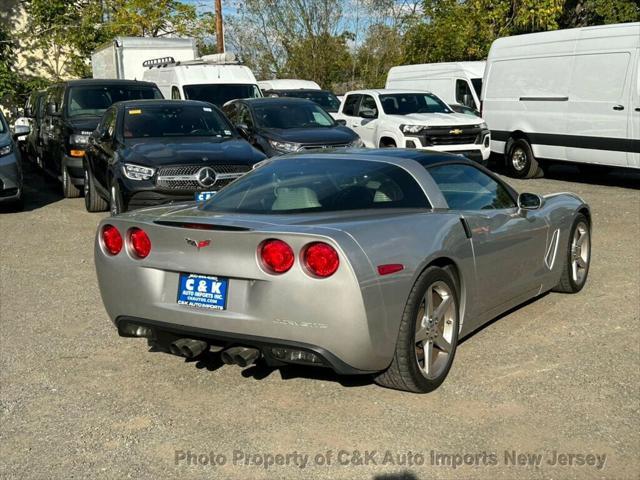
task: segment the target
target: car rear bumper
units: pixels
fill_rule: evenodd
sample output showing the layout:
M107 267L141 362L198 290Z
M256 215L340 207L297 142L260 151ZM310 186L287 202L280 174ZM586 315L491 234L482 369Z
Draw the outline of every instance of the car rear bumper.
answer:
M370 374L374 371L356 369L343 361L331 352L322 347L302 342L242 334L216 331L208 329L134 317L122 316L117 318L115 322L119 335L123 337L131 337L126 327L131 326L143 326L149 328L152 333L150 339L154 342L168 342L180 338L191 338L205 341L209 344L225 348L236 346L252 347L258 349L265 358L271 363L294 363L328 367L340 374L348 375ZM318 361L312 362L298 360L294 361L283 360L277 356L277 350L301 351L314 354Z

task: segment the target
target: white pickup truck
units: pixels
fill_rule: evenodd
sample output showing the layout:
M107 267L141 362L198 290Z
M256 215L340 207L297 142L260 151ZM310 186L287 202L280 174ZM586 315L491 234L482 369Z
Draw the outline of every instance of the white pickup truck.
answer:
M367 147L393 147L427 149L461 154L472 160L485 164L490 154L490 132L482 119L477 117L456 113L444 102L433 93L408 90L382 90L360 90L348 92L342 101L338 113L334 114L334 118L356 132Z

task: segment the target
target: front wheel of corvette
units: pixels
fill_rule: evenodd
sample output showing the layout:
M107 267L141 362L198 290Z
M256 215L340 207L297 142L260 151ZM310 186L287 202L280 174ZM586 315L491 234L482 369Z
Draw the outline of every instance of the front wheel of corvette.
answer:
M376 377L376 383L385 387L419 393L427 393L437 388L446 378L454 358L458 341L459 319L459 299L455 281L447 270L437 267L429 267L420 276L414 285L408 299L401 322L394 356L389 368Z

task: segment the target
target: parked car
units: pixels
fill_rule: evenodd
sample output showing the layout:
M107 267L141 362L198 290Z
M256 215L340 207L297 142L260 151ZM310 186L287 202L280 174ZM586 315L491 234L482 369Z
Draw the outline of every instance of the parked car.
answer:
M20 152L17 145L17 139L27 134L29 130L29 126L25 125L19 125L15 127L15 131L13 137L5 117L0 110L0 205L5 204L10 204L19 208L22 206L23 194L23 178Z
M335 117L357 132L367 147L393 147L429 149L460 154L480 163L486 162L490 154L490 132L481 118L457 113L436 95L432 93L407 90L360 90L347 93Z
M640 23L626 23L537 33L497 39L491 46L485 73L483 95L483 114L492 131L491 151L505 156L507 172L513 177L528 178L538 176L545 162L556 161L573 163L588 170L595 165L640 169Z
M422 91L430 91L450 105L457 104L479 111L481 107L480 101L486 61L472 61L470 62L448 62L424 64L406 65L393 67L389 70L385 87L387 89L400 89Z
M179 201L203 200L246 172L266 157L241 138L219 109L211 104L197 101L143 100L119 102L106 111L99 125L90 138L84 164L85 205L88 211L101 211L109 208L113 216L134 208Z
M42 122L45 114L46 94L46 90L41 90L32 92L25 107L25 115L29 120L29 125L30 129L29 134L25 137L24 152L23 159L27 159L42 168L43 167L42 158L42 141L40 133L42 126Z
M511 308L546 291L580 292L589 272L591 223L589 206L571 193L541 196L517 192L482 166L456 155L405 149L298 154L270 159L211 198L203 207L150 209L101 221L96 238L95 259L99 285L107 311L122 337L147 337L157 348L194 358L214 346L224 362L246 367L262 356L271 366L293 363L330 367L340 374L373 374L380 385L415 392L430 392L443 382L451 366L459 339Z
M326 111L332 114L337 112L340 105L340 100L331 92L327 90L322 90L318 84L312 81L287 79L279 79L275 80L263 81L258 82L264 96L273 97L287 97L302 98L310 100L319 105Z
M232 122L249 142L268 156L272 156L304 150L362 146L360 139L354 131L336 123L326 111L312 101L295 98L264 98L238 100L230 102L224 106L224 111Z
M64 197L71 198L80 196L84 180L83 160L89 137L100 121L103 114L113 103L126 100L163 98L160 92L153 83L124 80L101 80L90 79L68 81L48 88L45 113L42 129L42 160L45 171L62 181Z
M156 83L166 98L177 99L189 99L209 102L219 107L233 99L263 97L251 68L241 64L235 55L231 53L208 55L189 61L175 61L172 57L148 60L143 63L147 67L142 79Z

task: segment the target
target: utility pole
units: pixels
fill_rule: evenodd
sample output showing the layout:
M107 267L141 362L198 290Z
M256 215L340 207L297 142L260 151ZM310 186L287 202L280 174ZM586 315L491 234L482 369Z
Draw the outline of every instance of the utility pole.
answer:
M224 38L223 22L222 11L222 4L221 0L215 0L215 6L216 28L216 33L217 49L218 53L225 53Z

